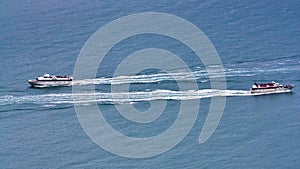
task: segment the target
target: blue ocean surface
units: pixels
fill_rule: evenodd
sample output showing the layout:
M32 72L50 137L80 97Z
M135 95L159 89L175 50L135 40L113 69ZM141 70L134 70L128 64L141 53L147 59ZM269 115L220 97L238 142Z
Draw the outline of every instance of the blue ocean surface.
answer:
M193 0L189 1L170 0L164 1L47 1L37 0L19 1L0 1L0 164L0 168L296 168L300 168L300 38L300 1L295 0L287 1L234 1L197 1ZM222 62L226 79L227 90L211 90L211 80L220 76L221 72L207 72L206 67L215 65L204 65L192 50L182 42L166 36L154 34L141 34L125 39L117 44L109 51L100 64L94 79L73 79L78 86L95 86L95 96L94 100L88 100L90 94L81 93L83 100L79 100L79 106L86 107L96 103L107 122L117 131L129 137L138 138L154 137L171 127L176 120L182 102L200 100L198 114L191 129L179 144L167 151L152 157L144 158L130 158L117 155L99 146L90 138L82 127L75 111L72 87L55 87L33 88L25 81L47 73L58 75L72 75L77 58L86 42L93 34L105 25L121 17L142 12L155 12L171 14L189 21L205 33L216 49ZM170 51L178 56L188 66L192 73L186 72L181 66L171 70L147 69L135 74L129 74L122 76L114 76L114 72L122 61L136 51L148 48L157 48ZM226 98L225 108L217 128L206 142L200 144L198 140L208 114L212 98ZM153 104L166 103L165 111L155 121L148 123L133 122L120 115L116 107L130 105L141 112L149 110ZM254 82L269 82L274 81L284 84L296 84L291 93L269 94L254 96L249 93L249 89ZM129 85L129 92L111 93L111 85ZM188 85L196 81L199 90L180 90L179 82ZM107 140L106 144L120 143L124 140ZM168 25L167 30L176 25Z

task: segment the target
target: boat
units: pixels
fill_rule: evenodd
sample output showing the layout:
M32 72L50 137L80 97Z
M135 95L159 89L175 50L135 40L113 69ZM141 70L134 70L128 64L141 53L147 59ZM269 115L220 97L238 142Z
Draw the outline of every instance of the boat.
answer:
M48 74L44 74L43 76L38 77L34 80L28 80L28 83L33 87L43 87L60 86L68 86L72 85L72 83L73 77L71 76L66 75L62 76L56 76Z
M250 88L250 92L253 93L271 93L275 92L273 93L280 92L291 92L291 91L294 87L296 85L292 84L288 84L284 85L277 83L273 81L269 83L261 83L259 84L255 82L252 86L252 88Z

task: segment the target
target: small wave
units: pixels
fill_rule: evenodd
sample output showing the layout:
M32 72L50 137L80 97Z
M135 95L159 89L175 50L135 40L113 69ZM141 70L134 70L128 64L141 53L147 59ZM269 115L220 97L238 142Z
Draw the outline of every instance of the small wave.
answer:
M269 57L261 57L256 59L248 60L237 61L236 63L240 64L249 63L256 63L265 62L277 60L277 61L280 60L284 60L299 59L300 57L300 55L287 55L289 56L285 56Z

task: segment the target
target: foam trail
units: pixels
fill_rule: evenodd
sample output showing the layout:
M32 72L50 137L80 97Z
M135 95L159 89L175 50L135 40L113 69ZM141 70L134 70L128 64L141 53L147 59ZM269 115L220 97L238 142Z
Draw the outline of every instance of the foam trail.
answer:
M264 93L252 94L247 90L228 90L206 89L200 90L177 91L167 90L157 90L146 92L134 92L112 93L78 93L74 94L70 93L50 94L38 95L16 96L8 95L4 96L0 96L0 105L21 104L39 104L46 105L69 104L75 104L73 103L82 104L89 104L95 102L99 104L131 104L137 102L159 100L186 100L207 98L214 97L222 97L220 96L228 97L232 97L251 96L269 94L278 93L282 93L282 91L275 92L269 93ZM72 99L76 96L76 100Z
M165 81L171 81L173 80L178 81L182 81L201 80L198 82L203 83L208 82L209 78L215 78L222 77L225 72L226 77L245 77L254 76L260 74L269 74L288 71L287 69L281 68L263 69L259 69L250 67L248 68L225 68L224 71L218 70L217 69L210 72L208 72L205 70L196 68L193 72L182 72L179 70L174 71L170 71L167 73L164 72L152 74L138 75L119 76L113 77L105 77L92 79L74 80L72 85L97 85L102 84L106 85L115 84L123 84L146 83L155 83Z
M85 85L110 84L121 84L140 83L153 83L170 80L183 81L195 80L194 74L186 72L181 72L173 73L175 72L171 73L162 73L146 75L137 75L127 76L107 77L93 79L75 80L74 80L72 85Z

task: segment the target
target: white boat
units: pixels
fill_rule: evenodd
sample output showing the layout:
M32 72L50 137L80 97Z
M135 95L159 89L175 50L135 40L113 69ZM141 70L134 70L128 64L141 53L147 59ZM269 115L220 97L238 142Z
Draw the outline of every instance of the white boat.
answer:
M291 92L291 91L294 87L296 85L292 84L288 84L284 85L277 83L273 81L274 82L267 83L263 83L259 84L255 83L252 85L252 88L250 88L250 92L253 93L270 93L275 92L273 93L280 92Z
M56 76L48 74L44 74L43 76L38 77L34 80L28 80L28 83L33 87L42 87L59 86L68 86L72 85L72 83L73 77L71 76L66 75L62 76Z

